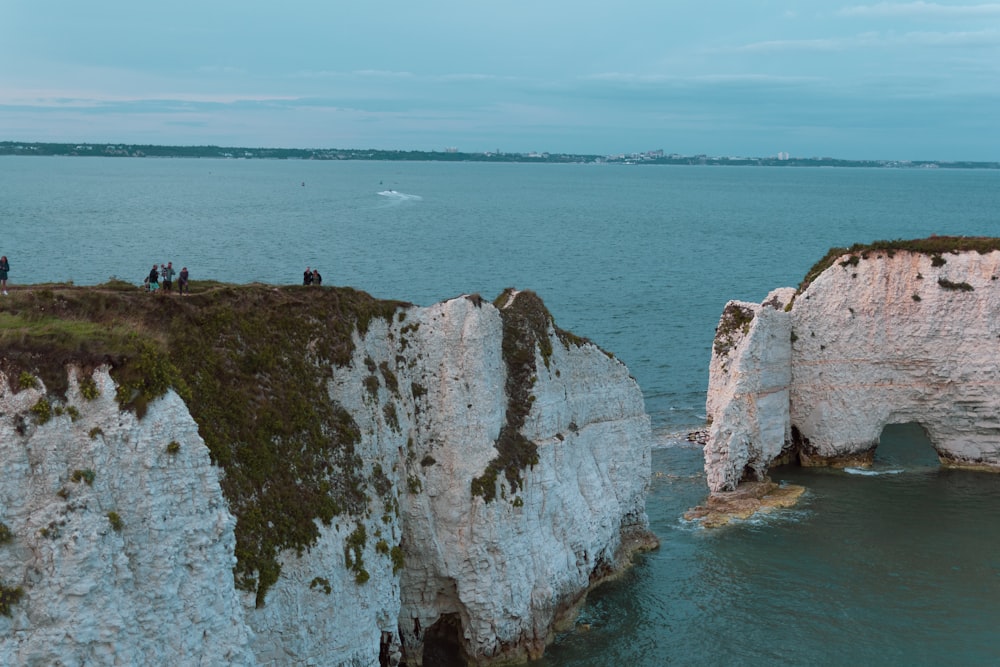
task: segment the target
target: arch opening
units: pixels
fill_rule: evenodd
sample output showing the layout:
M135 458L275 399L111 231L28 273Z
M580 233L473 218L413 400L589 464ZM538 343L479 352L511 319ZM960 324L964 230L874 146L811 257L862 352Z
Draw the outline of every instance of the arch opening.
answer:
M936 467L940 465L940 460L937 452L925 429L919 422L913 422L887 424L883 429L879 437L875 452L874 464L885 466L897 466L907 468Z
M458 613L442 614L427 630L424 636L423 643L422 664L428 667L432 665L440 667L463 667L469 663L468 657L464 649L462 639L462 624Z

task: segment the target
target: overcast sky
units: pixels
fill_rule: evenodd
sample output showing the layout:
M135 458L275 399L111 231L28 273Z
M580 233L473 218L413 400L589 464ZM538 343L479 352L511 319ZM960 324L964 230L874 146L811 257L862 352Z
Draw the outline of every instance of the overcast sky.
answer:
M617 154L662 149L669 153L768 156L782 151L802 157L969 160L1000 161L1000 3L747 0L211 0L0 0L0 140L355 148Z

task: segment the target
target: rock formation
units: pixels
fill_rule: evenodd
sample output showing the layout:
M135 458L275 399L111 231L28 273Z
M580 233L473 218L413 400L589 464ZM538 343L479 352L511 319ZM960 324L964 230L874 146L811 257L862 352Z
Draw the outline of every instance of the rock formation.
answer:
M557 329L536 295L509 290L494 304L466 296L425 308L381 302L347 291L246 287L143 306L133 295L18 294L7 304L25 331L17 341L4 340L0 384L0 607L0 659L4 664L431 665L443 656L477 664L540 656L556 622L573 610L593 583L621 568L634 548L656 544L647 529L644 495L650 477L650 428L639 389L623 364L589 342ZM145 334L162 326L164 347L113 337L46 358L38 342L24 342L42 310L73 322L99 318L111 332L124 314ZM306 404L287 397L296 391L281 378L305 387ZM253 319L263 309L275 337Z
M786 288L773 291L762 304L731 302L726 306L715 336L707 404L710 432L705 451L705 467L711 491L733 491L742 479L762 479L770 465L794 458L807 465L863 465L871 461L883 428L888 424L919 422L945 465L1000 469L1000 424L998 394L1000 383L1000 252L998 239L932 237L924 240L885 242L834 250L816 266L799 289Z

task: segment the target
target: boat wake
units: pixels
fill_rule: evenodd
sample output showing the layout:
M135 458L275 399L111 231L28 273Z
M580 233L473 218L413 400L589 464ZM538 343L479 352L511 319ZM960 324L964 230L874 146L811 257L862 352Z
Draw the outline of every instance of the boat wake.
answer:
M417 201L422 200L422 197L418 195L404 193L393 190L385 190L377 193L380 196L401 201Z

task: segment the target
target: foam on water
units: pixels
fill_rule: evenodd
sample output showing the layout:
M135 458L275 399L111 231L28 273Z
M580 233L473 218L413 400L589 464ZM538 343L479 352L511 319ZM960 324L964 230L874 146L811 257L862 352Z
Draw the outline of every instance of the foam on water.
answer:
M845 467L843 472L854 475L868 476L897 475L906 471L903 469L886 469L882 470L851 467Z

